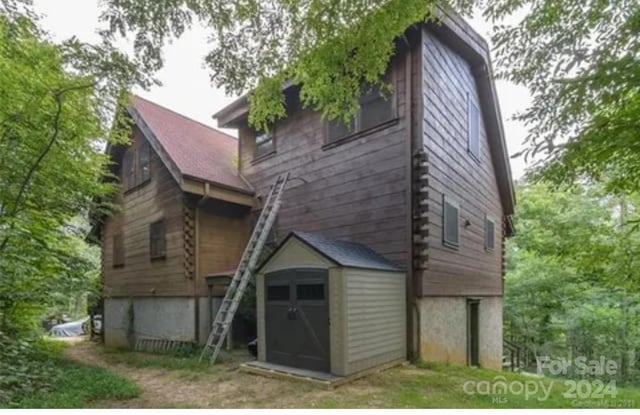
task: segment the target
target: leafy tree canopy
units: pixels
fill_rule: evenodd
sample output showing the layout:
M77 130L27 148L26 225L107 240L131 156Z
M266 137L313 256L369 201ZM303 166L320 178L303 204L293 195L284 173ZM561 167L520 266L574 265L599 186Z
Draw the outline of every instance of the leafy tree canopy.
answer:
M324 117L331 119L349 119L358 109L358 98L363 81L383 86L380 80L395 49L394 41L411 25L436 16L436 4L467 11L471 2L463 0L446 1L428 0L361 0L339 1L313 0L174 0L162 2L151 0L109 0L103 17L109 24L109 35L124 36L131 31L134 35L134 47L148 69L158 69L162 63L161 47L170 39L179 36L197 20L210 30L211 48L205 59L210 71L212 81L219 87L224 87L227 93L238 95L250 90L250 121L256 128L267 129L277 119L285 115L282 87L286 81L301 87L300 95L303 105L321 111Z
M263 130L284 114L282 86L285 80L301 86L302 105L321 111L324 117L349 119L358 108L357 97L364 82L377 83L394 51L394 41L412 24L436 18L436 7L451 8L464 16L474 7L481 8L486 19L495 23L493 38L500 76L529 88L533 95L533 104L518 117L530 127L525 155L540 160L535 171L537 177L560 182L573 182L584 177L607 182L611 191L637 190L640 185L640 90L640 36L640 2L624 0L601 1L511 0L357 0L343 1L309 0L174 0L159 2L152 0L107 0L103 17L109 24L109 37L134 33L135 49L148 69L157 69L162 63L161 47L165 42L180 35L197 20L210 30L211 49L205 57L213 82L233 95L250 90L250 122ZM515 22L510 25L501 24L509 15Z

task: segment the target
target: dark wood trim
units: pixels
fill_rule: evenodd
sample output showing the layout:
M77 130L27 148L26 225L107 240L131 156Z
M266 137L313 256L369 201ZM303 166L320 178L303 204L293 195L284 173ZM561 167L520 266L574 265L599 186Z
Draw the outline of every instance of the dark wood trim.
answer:
M368 129L356 132L334 141L327 142L328 136L328 122L323 123L325 124L324 128L325 144L320 148L323 150L328 150L339 146L363 137L367 136L395 125L399 122L399 119L396 115L396 117L375 126Z
M274 150L258 157L254 157L251 161L251 164L254 165L259 163L265 160L272 158L277 154L275 148L275 142L274 145Z

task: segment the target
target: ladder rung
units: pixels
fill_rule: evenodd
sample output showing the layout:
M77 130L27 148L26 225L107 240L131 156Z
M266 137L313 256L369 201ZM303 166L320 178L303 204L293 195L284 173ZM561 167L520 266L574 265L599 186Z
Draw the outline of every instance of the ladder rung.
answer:
M214 350L209 360L214 363L221 349L228 329L232 323L233 319L248 283L253 275L253 270L261 253L269 233L275 221L277 213L281 205L281 197L289 177L289 172L277 177L269 192L268 196L250 239L239 263L236 271L219 308L211 331L205 347L201 355L200 361L208 351Z

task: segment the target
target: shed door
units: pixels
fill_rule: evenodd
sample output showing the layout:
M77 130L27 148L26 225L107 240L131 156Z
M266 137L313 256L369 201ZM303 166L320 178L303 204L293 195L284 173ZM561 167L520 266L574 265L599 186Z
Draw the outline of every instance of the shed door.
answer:
M306 369L326 372L330 372L328 289L327 271L314 269L297 269L277 272L265 275L266 289L265 329L266 339L266 357L268 362Z

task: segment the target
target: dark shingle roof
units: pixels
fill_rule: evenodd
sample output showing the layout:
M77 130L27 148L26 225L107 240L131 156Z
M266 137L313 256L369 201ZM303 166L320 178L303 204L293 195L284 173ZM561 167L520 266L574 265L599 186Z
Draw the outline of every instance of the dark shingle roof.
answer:
M138 96L133 96L132 105L149 127L161 145L176 165L182 175L222 185L243 191L251 191L246 182L241 178L235 165L238 154L238 142L236 138Z
M296 237L323 255L339 265L347 267L394 271L401 271L401 269L393 263L380 255L367 246L357 243L347 241L331 239L321 235L303 232L294 231L286 239L292 236Z

